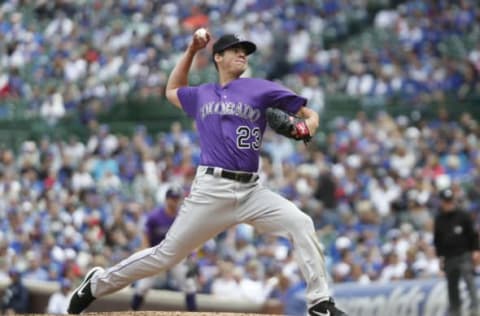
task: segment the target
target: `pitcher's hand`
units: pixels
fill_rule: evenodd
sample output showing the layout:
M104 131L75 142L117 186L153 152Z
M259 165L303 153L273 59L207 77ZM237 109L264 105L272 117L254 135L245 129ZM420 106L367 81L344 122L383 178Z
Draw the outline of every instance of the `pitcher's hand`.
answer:
M194 53L195 53L204 48L207 46L211 39L211 34L207 31L205 35L206 36L200 36L199 37L197 33L194 33L194 34L191 41L189 45L189 50Z

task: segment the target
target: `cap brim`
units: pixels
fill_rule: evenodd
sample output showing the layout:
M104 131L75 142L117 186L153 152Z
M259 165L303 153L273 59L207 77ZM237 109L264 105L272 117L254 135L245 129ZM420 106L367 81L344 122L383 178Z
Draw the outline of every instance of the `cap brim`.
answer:
M220 50L218 51L220 52L232 47L237 46L241 46L245 48L247 56L248 55L249 55L256 51L256 46L253 42L247 41L240 41L232 43L228 45L227 45Z

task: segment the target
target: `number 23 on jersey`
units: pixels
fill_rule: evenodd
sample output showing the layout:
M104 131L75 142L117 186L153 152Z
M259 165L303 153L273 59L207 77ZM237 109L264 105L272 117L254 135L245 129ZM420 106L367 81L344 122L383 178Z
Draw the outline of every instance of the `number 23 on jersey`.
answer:
M249 126L241 125L236 130L237 139L236 137L237 148L242 149L252 149L258 151L260 147L262 139L261 131L259 127L250 128Z

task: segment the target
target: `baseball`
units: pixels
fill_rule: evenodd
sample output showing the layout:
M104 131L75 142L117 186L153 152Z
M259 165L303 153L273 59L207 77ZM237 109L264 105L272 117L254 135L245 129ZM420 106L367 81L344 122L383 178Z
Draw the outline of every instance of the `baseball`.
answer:
M195 36L196 36L205 40L207 39L207 30L205 28L201 28L195 31Z

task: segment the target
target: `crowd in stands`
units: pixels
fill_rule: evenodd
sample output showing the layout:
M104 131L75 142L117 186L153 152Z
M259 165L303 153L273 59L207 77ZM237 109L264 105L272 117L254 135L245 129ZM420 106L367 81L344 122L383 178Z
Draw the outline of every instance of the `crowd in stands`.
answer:
M462 99L479 92L478 77L480 66L480 14L478 2L473 0L449 1L375 1L295 1L291 0L271 1L248 0L234 1L146 1L142 0L108 1L57 1L9 0L0 5L0 97L23 104L27 116L41 116L53 124L68 113L78 113L86 123L100 112L110 109L113 103L129 94L141 96L163 96L166 75L190 39L194 29L205 25L215 37L227 32L237 33L256 42L260 50L251 59L253 75L280 80L311 99L311 106L320 111L324 105L324 94L343 93L383 104L393 99L415 104L441 100L450 94ZM197 59L198 81L215 74L210 62L209 52L205 51ZM351 45L343 45L327 39L341 39L351 37ZM356 36L347 36L364 28L365 32ZM8 118L8 110L2 109L0 115ZM366 29L373 17L373 27ZM372 7L384 10L372 11Z
M370 42L346 47L323 43L324 33L339 37L349 35L352 23L368 22L368 1L141 1L7 1L0 4L0 116L5 117L2 105L15 99L25 103L27 115L44 117L52 125L68 113L77 113L92 131L87 142L71 136L68 140L46 138L24 142L18 152L7 148L0 149L0 278L14 266L25 279L77 282L92 265L110 266L138 249L146 213L162 203L169 184L181 184L188 191L200 156L195 132L174 123L168 133L152 135L140 125L132 136L114 134L107 125L96 124L96 115L131 93L145 96L162 96L167 75L195 28L206 25L215 37L226 32L239 33L259 44L259 53L252 56L250 74L282 81L306 97L311 107L322 112L325 94L342 93L375 101L396 98L413 104L444 100L449 94L461 99L480 92L480 13L477 1L407 1L376 13ZM458 201L479 223L480 189L479 122L467 113L455 120L442 110L435 119L426 119L417 114L394 117L380 111L373 119L360 112L354 120L336 118L322 139L307 147L269 132L265 135L260 172L262 182L293 201L314 218L318 234L324 244L328 268L334 282L385 282L401 279L435 277L442 274L432 243L432 227L439 189L452 186ZM250 226L242 225L226 231L200 248L193 257L198 266L201 292L227 296L241 294L254 301L275 297L291 303L304 286L287 240L257 235ZM202 81L213 73L207 51L197 57L193 80Z

